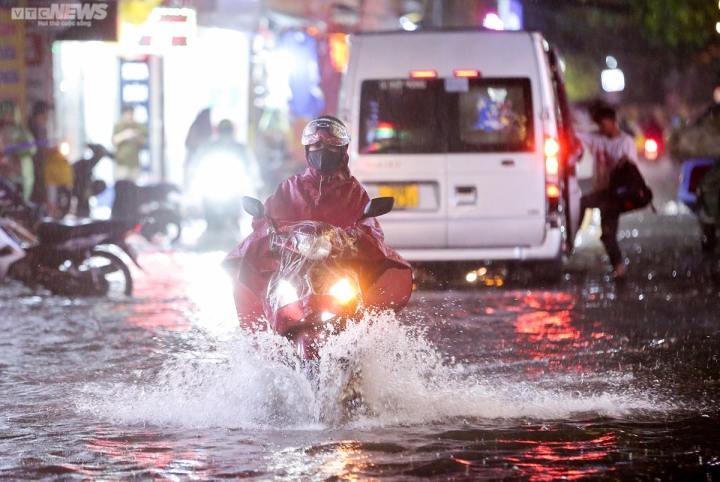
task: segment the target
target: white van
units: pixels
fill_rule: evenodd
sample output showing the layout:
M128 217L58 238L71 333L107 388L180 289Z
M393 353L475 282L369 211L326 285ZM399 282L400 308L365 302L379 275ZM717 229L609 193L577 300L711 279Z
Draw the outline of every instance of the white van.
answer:
M353 140L350 146L351 171L372 196L395 196L395 209L381 220L387 243L412 262L514 260L549 260L556 268L569 250L580 222L579 202L580 194L574 166L581 151L573 131L558 57L539 33L523 31L445 30L435 31L361 33L350 36L350 57L340 92L339 116L349 127Z

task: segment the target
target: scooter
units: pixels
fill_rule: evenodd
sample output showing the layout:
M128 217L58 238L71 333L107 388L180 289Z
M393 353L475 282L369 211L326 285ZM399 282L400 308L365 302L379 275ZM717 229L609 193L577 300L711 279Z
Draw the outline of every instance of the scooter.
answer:
M134 220L141 225L139 233L149 241L159 243L166 241L173 244L182 236L182 218L179 202L172 200L173 196L178 196L181 192L180 187L170 183L162 183L140 186L128 181L118 181L115 185L115 197L112 208L111 219Z
M700 181L696 190L697 198L697 215L700 225L702 233L701 244L703 252L708 253L712 253L716 249L718 236L720 229L720 162L717 160L713 167L706 172Z
M242 193L252 193L256 191L247 168L248 160L239 147L231 145L227 146L217 145L206 150L200 157L195 168L192 183L192 189L202 202L202 207L208 230L217 232L226 229L237 229L240 224L240 218L242 214Z
M678 199L690 209L698 219L701 230L701 248L704 253L712 253L716 249L718 234L720 227L720 161L713 158L686 159L682 166L678 191Z
M361 311L363 304L362 282L355 260L351 262L356 246L352 230L346 230L329 224L312 221L303 221L280 228L269 218L272 235L272 249L279 260L279 269L271 276L267 291L266 316L273 331L291 340L294 344L300 359L305 362L317 362L319 350L329 326L336 333L345 329L346 325ZM378 217L391 211L395 200L391 197L371 199L362 216L355 224L369 217ZM266 217L263 204L259 200L243 196L243 206L246 212L256 219Z
M22 224L23 217L16 214L32 209L12 187L0 179L0 279L7 277L15 279L31 287L42 286L54 294L69 296L109 296L119 294L130 297L133 287L132 275L128 266L112 249L118 249L123 252L139 267L135 252L126 242L126 237L140 229L135 223L123 221L90 221L72 224L61 222L40 220L32 226Z
M92 196L96 196L102 193L107 187L105 182L94 177L94 169L99 162L105 157L113 157L104 146L97 144L87 144L92 156L83 158L78 160L72 165L74 182L72 190L72 194L76 201L76 216L80 218L85 218L90 217L90 200ZM69 212L70 208L69 201L61 213L63 216Z

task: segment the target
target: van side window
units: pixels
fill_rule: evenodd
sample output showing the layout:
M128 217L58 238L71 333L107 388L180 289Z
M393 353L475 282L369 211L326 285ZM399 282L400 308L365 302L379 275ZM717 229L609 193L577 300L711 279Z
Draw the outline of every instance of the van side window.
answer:
M360 105L360 128L359 150L361 154L425 154L456 152L515 152L532 151L534 147L534 134L530 80L517 78L489 79L479 78L461 82L448 82L444 79L393 79L367 80L362 83Z
M450 136L449 152L507 152L530 151L534 149L532 102L530 92L530 83L528 79L474 79L469 83L467 91L458 93L450 106L450 117L457 120L457 135Z
M409 79L364 80L361 90L360 127L359 151L364 154L375 154L398 153L411 154L444 152L443 135L437 127L442 116L438 104L439 97L438 92L441 85L438 81Z

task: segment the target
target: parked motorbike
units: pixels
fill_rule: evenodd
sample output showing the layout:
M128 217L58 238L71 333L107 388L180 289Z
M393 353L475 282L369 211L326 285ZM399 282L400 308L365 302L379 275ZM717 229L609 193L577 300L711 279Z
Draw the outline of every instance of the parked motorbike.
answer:
M718 231L720 231L720 162L716 161L715 166L708 170L700 181L696 191L697 195L697 216L702 232L701 242L703 251L709 253L714 252L717 245Z
M697 158L684 160L682 167L678 191L678 199L690 209L696 216L700 224L701 232L701 247L704 253L710 253L715 250L720 226L720 183L720 164L714 158Z
M72 164L73 172L73 182L72 195L76 200L75 213L77 217L82 218L90 217L90 199L102 193L107 187L105 182L94 177L94 169L99 162L105 157L113 157L104 146L97 144L87 144L91 152L90 157L84 157ZM70 208L69 201L64 207L61 213L63 216L69 212Z
M111 219L133 220L141 225L139 233L150 242L162 243L166 242L173 243L179 240L182 234L182 218L179 201L172 199L181 193L180 187L170 183L162 183L140 186L125 180L115 183L115 197L112 208Z
M69 296L112 296L116 294L130 296L133 288L132 276L129 267L113 250L117 249L124 253L139 267L134 251L126 242L126 237L137 229L135 223L109 220L72 223L37 220L32 226L21 223L30 219L28 212L33 212L33 207L26 204L20 195L6 181L0 180L0 279L8 277L18 280L31 287L42 286L55 294Z
M272 247L280 261L278 270L271 276L267 291L266 316L273 331L291 340L295 345L300 359L310 363L318 361L318 351L329 326L336 332L344 330L347 323L360 312L363 302L360 274L353 256L356 241L351 229L347 230L328 224L314 221L303 221L280 228L269 218L272 229ZM392 210L394 199L389 197L371 199L358 223L365 218L382 216ZM258 199L243 197L243 207L255 219L266 217L262 203Z

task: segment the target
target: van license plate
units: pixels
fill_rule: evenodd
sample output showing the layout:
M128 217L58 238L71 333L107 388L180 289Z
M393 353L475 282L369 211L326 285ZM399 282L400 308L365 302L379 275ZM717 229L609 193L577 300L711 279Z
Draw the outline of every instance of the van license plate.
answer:
M380 185L379 195L382 197L394 197L395 201L394 208L399 209L413 208L419 206L419 188L417 184L409 184L405 185Z

